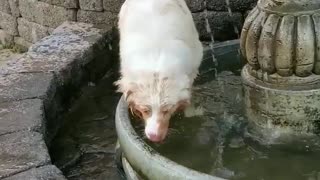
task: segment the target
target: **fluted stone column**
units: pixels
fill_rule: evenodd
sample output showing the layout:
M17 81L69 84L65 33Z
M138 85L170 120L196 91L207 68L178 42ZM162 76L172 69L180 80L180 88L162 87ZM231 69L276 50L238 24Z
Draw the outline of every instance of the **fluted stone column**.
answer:
M259 0L257 5L248 16L243 27L241 38L241 50L243 55L247 61L247 65L243 68L242 75L244 86L246 110L250 122L264 128L275 128L297 132L308 133L318 132L320 128L320 0Z

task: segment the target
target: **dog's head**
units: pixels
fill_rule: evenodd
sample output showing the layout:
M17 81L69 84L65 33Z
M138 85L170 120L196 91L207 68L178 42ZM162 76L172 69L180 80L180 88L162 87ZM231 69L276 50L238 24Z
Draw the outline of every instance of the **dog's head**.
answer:
M184 110L190 103L191 92L190 89L190 81L187 77L179 78L161 77L155 74L152 76L147 76L142 79L136 80L130 80L123 78L116 82L116 84L119 88L119 91L123 93L128 103L130 109L132 113L141 119L145 121L145 133L148 139L154 142L161 142L166 138L168 131L170 118L175 112Z

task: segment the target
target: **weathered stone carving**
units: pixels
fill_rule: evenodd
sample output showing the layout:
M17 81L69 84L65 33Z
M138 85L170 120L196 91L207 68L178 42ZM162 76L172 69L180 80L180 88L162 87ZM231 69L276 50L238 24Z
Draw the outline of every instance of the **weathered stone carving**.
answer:
M241 51L248 64L244 68L242 72L244 83L247 112L249 119L261 126L270 128L277 127L283 127L300 132L315 132L319 127L318 123L320 120L320 0L259 0L257 5L248 16L244 24L241 37Z

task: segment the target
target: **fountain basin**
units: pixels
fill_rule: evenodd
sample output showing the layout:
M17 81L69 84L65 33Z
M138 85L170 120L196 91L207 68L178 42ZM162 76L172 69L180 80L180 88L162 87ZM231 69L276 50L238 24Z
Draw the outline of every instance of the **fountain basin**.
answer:
M128 108L126 103L122 97L117 107L116 120L116 126L119 143L124 156L120 159L126 163L124 165L127 172L130 171L127 169L133 167L131 168L135 171L139 172L140 175L148 179L152 179L157 180L157 179L180 180L178 179L184 180L188 179L201 180L218 180L222 178L210 176L185 167L174 162L162 156L145 143L137 134L133 128L131 124L128 112ZM131 169L131 173L126 173L129 175L129 179L134 179L135 174Z
M129 116L128 107L122 96L118 104L116 112L116 127L119 145L117 148L117 164L123 168L128 179L140 179L138 178L157 180L165 179L184 180L189 179L198 180L222 180L222 178L213 176L188 168L173 161L163 156L147 144L145 142L136 132L131 123ZM239 47L239 40L232 41L214 44L214 49L215 55L223 54L229 51L233 51ZM204 60L200 68L200 72L209 72L214 65L214 63L211 57L211 50L206 49L204 53ZM224 62L223 65L228 66L228 62Z

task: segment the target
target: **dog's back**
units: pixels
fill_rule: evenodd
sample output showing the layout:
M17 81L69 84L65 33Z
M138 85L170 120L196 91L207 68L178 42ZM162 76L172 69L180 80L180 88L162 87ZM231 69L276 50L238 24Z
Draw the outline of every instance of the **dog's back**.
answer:
M202 46L199 40L199 36L194 24L192 16L184 0L127 0L121 9L119 16L120 44L120 54L121 58L122 74L146 71L154 71L162 73L184 73L193 76L197 71L202 59Z

